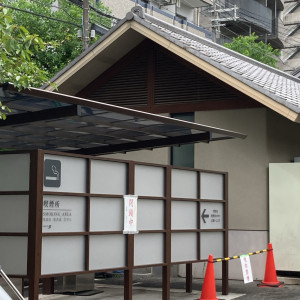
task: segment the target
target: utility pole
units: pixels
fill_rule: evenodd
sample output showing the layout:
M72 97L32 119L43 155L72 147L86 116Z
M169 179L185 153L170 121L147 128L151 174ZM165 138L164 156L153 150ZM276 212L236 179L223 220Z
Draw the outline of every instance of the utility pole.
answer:
M89 46L89 0L83 0L83 51L87 50Z

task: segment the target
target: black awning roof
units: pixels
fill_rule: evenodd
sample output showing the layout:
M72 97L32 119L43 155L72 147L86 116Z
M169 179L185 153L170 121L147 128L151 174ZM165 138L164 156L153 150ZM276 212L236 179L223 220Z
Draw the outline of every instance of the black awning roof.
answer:
M72 152L81 154L94 155L123 152L143 149L147 149L200 142L207 142L235 138L245 138L246 136L240 133L166 117L80 98L33 88L19 91L10 84L0 85L0 100L10 108L11 112L7 114L7 119L0 122L0 148L18 150L42 149Z

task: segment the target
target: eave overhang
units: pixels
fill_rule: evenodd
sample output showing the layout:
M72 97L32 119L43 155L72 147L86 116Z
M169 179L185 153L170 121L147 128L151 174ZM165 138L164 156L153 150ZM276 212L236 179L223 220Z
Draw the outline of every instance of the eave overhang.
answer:
M0 99L12 110L7 115L7 119L0 122L0 148L10 150L24 150L41 149L57 151L63 151L91 155L97 155L113 153L122 153L136 150L149 149L201 142L208 143L214 141L237 138L245 139L246 135L236 132L180 120L89 100L34 88L19 91L10 84L0 85Z

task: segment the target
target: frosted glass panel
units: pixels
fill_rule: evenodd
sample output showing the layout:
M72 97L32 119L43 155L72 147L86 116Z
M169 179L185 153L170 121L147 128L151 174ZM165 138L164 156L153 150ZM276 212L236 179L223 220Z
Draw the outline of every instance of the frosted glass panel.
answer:
M160 167L147 166L141 165L136 165L135 168L135 190L134 194L140 196L155 196L160 197L164 196L164 168Z
M24 233L28 232L28 219L29 195L0 195L0 232L20 232Z
M42 237L42 269L41 273L44 275L47 274L55 274L71 272L79 272L84 270L85 262L85 238L82 236L60 236L54 237Z
M160 200L147 200L139 199L138 202L138 220L137 222L138 230L160 230L164 229L164 201Z
M172 201L171 212L171 228L174 229L197 229L197 202L185 201Z
M196 199L197 197L197 172L193 171L182 170L176 169L172 169L172 193L172 197L177 198L189 198Z
M86 226L85 222L86 218L86 201L85 197L45 195L43 199L43 232L82 232L86 230Z
M124 163L114 162L108 161L92 160L91 165L91 193L108 194L123 195L127 193L127 165Z
M195 233L172 233L171 238L171 245L172 249L171 260L172 262L176 262L196 260L197 258L197 234Z
M27 237L17 236L0 236L0 258L1 266L6 274L13 275L27 275L27 244L28 242Z
M0 163L1 167L0 178L0 191L29 191L30 162L30 153L24 154L18 154L0 155Z
M224 207L223 203L203 202L201 202L200 207L200 217L201 215L200 222L200 228L203 229L220 229L224 228Z
M204 232L200 233L200 243L201 259L208 259L209 254L212 254L214 258L220 258L224 257L223 245L224 241L224 236L223 232Z
M126 235L119 235L115 234L113 235L100 235L98 236L94 235L90 236L90 251L89 255L90 261L90 270L97 270L109 268L123 268L126 264Z
M200 177L200 189L201 199L209 199L220 200L224 200L224 175L222 174L209 173L201 172Z
M60 174L60 182L59 186L55 187L49 186L45 186L45 178L44 181L44 191L70 192L75 193L86 193L87 164L87 160L80 158L63 156L51 155L45 155L45 160L51 160L57 163L61 167ZM54 173L59 173L58 167L54 168Z
M90 207L90 231L119 231L123 230L124 220L124 200L119 198L104 198L97 197L91 198Z
M142 265L146 265L162 263L164 262L164 234L160 233L151 233L147 234L141 234L135 235L134 240L134 266Z

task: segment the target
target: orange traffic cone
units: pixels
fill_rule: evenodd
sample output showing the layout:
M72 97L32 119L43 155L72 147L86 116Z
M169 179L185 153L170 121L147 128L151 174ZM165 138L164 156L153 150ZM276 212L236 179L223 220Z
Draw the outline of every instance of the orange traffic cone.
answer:
M271 243L269 243L268 246L267 258L266 263L265 276L263 281L259 284L257 285L260 287L282 287L284 284L284 282L279 282L277 279L276 269L275 266L273 252L273 248Z
M207 266L204 280L202 290L201 297L197 300L218 300L216 297L216 288L214 270L213 259L213 255L209 255L208 262Z

